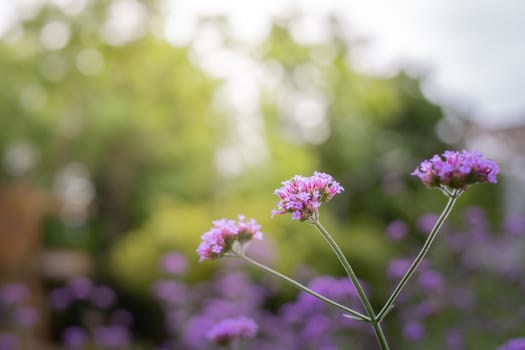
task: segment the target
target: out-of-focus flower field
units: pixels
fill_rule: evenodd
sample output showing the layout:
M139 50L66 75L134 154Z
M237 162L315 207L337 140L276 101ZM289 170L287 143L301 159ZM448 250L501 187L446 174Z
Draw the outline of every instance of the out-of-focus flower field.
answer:
M10 27L0 37L0 350L44 349L220 349L224 330L233 329L243 334L239 349L369 350L377 346L369 325L346 317L313 298L233 258L200 262L196 249L213 220L241 215L257 220L265 237L248 245L247 254L331 298L363 312L359 298L329 248L310 225L272 214L280 198L273 193L286 179L319 171L329 173L346 189L320 210L320 215L354 267L374 306L378 309L410 265L445 204L441 192L426 189L410 174L421 160L447 149L464 149L471 145L468 130L477 130L466 111L453 113L427 99L421 88L424 77L408 69L389 77L369 76L354 69L352 52L364 43L349 34L351 27L335 14L323 18L328 37L316 42L302 41L295 28L302 17L300 10L274 19L268 33L254 42L241 39L227 17L204 16L195 23L191 42L179 42L164 32L170 25L165 2L151 0L83 1L22 2ZM496 186L476 185L462 196L430 253L382 325L394 349L522 349L519 337L525 337L525 206L518 187L511 187L521 164L487 144L489 155L501 165Z

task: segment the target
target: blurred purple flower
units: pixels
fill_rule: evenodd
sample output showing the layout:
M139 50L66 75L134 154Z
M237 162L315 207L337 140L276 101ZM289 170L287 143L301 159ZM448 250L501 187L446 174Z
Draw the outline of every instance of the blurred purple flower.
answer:
M85 329L81 327L77 326L71 326L63 330L61 337L61 341L63 346L68 349L79 349L85 347L89 341L89 337Z
M313 290L320 294L324 295L330 298L338 301L342 301L346 299L356 297L357 293L355 289L351 283L345 278L336 278L329 276L320 276L315 278L308 283L308 287ZM305 293L301 293L301 296L308 298L313 301L320 302L319 300L310 295Z
M165 310L165 318L164 322L165 328L169 333L173 334L177 333L177 332L180 327L185 321L185 316L186 316L183 311L179 308L171 308L173 309Z
M216 322L215 320L211 318L204 315L197 315L187 320L184 330L184 340L190 347L195 348L202 348L207 341L206 338L206 334L207 330L211 329Z
M17 336L15 334L11 333L0 333L0 350L16 350L20 349L19 344L19 340Z
M429 299L423 301L419 304L415 306L410 310L411 314L412 315L417 319L423 319L428 317L435 313L440 309L440 305L436 301Z
M290 180L282 182L282 187L273 192L281 198L276 209L272 211L272 215L291 213L293 220L297 220L304 221L310 219L317 211L321 204L330 200L337 194L343 191L343 187L328 174L315 171L312 177L305 177L297 175Z
M130 334L128 329L120 325L112 325L110 326L104 326L98 327L94 329L93 334L94 341L96 345L105 348L128 348L131 338Z
M268 313L264 313L258 316L258 322L261 328L259 333L264 333L261 337L257 337L251 341L251 348L261 350L288 349L297 349L296 342L297 344L299 338L292 328L283 321L282 317L277 317L274 315Z
M430 232L438 219L438 215L434 213L427 213L420 216L417 221L416 226L420 232L427 234L430 233Z
M236 300L230 300L219 297L210 298L201 309L201 313L207 316L216 320L228 317L233 317L237 316L242 313L248 313L254 310L254 306L246 303L241 303Z
M184 274L187 270L188 265L186 257L182 254L175 252L171 252L164 255L161 262L161 267L163 271L171 275L180 276Z
M505 230L509 233L514 236L521 236L525 235L525 216L511 215L506 219L504 224Z
M447 349L452 350L458 350L463 349L465 341L464 342L464 337L461 331L457 329L450 329L446 334L446 341Z
M404 221L400 220L395 220L391 222L390 222L386 228L385 231L386 235L389 239L394 241L398 241L402 239L407 235L408 231L408 226Z
M485 210L483 208L476 206L470 206L464 210L463 215L463 219L470 227L470 229L473 233L480 232L484 234L490 227Z
M302 291L295 301L284 305L281 310L281 315L286 322L295 324L307 322L310 317L315 317L315 315L321 315L328 309L325 303L310 295ZM357 293L351 283L345 278L338 279L330 276L320 276L315 278L306 285L316 292L341 303L349 305L353 304L356 300Z
M525 350L525 338L515 338L510 340L500 347L498 350Z
M3 286L0 290L0 301L7 305L12 305L21 303L25 301L29 298L30 293L28 289L25 285L18 283L12 283Z
M116 295L114 291L110 287L106 286L96 286L92 288L90 298L94 305L102 309L105 309L113 305L116 301Z
M70 290L72 296L77 299L87 299L90 295L93 287L93 283L90 278L84 277L77 277L68 282L68 287Z
M221 296L230 300L234 300L240 303L251 305L252 307L256 307L262 304L267 293L264 288L251 282L245 273L237 272L232 273L228 273L221 276L215 283L215 288Z
M443 287L443 278L440 273L434 270L425 269L421 269L419 273L418 284L424 289L435 292L439 292Z
M493 160L487 159L479 152L476 151L472 152L464 150L460 152L454 151L446 151L441 155L434 155L431 159L423 161L411 174L420 178L424 185L430 188L435 187L444 186L455 189L466 189L469 185L486 182L493 183L497 182L496 176L499 172L499 167Z
M239 317L223 319L212 327L206 334L206 337L217 344L224 345L230 344L234 341L247 338L252 338L256 335L258 327L253 319L242 316Z
M306 320L306 323L302 330L301 335L307 343L320 338L329 333L330 327L330 320L324 315L320 313L313 315Z
M412 263L412 260L407 258L398 258L390 261L387 268L387 275L389 279L395 280L399 279L405 275Z
M452 252L457 253L463 251L469 242L469 240L467 236L462 232L450 232L445 236L445 240L448 247Z
M405 338L411 341L420 341L424 339L426 335L426 332L422 324L418 322L414 321L410 321L403 326L403 334Z
M48 297L50 305L53 309L58 310L63 310L67 308L71 304L73 300L73 296L71 295L71 291L65 287L61 287L53 289L50 293Z
M459 309L469 309L474 305L475 301L475 295L473 291L469 288L459 288L454 290L450 293L449 302L455 307Z
M37 322L39 318L39 316L37 312L34 308L27 306L23 306L16 309L14 315L15 322L21 327L28 328L34 326Z
M222 219L213 221L213 227L202 235L202 241L197 250L197 252L200 257L200 262L210 259L218 258L231 251L235 241L242 245L253 239L262 239L263 235L260 230L261 226L257 224L253 218L246 221L244 216L239 215L238 220L232 220Z
M184 303L187 295L187 291L186 286L182 283L171 280L161 279L156 281L153 285L153 293L156 298L164 302L174 304L178 303L180 304Z

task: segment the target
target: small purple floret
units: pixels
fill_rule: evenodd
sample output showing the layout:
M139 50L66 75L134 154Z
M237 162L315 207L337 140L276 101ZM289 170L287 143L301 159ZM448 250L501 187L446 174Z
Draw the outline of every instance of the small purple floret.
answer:
M422 324L416 321L411 321L409 322L403 326L403 334L408 340L416 342L420 341L424 339L426 335L426 333L425 329Z
M242 245L253 239L257 239L261 240L263 236L260 224L259 226L253 218L246 221L244 216L239 215L239 220L232 220L222 219L213 221L213 227L208 231L202 235L202 241L197 250L197 252L200 256L200 261L217 258L231 251L234 243L237 242Z
M471 152L464 150L462 151L446 151L441 155L435 155L430 159L424 161L410 174L418 177L429 188L444 186L453 189L466 189L469 185L486 182L493 183L497 182L496 176L499 172L499 168L496 162L490 159L485 158L480 152L476 151Z
M277 205L276 209L272 211L272 215L291 213L293 220L297 220L304 221L312 218L317 211L321 204L330 200L337 194L343 191L343 187L328 174L315 171L312 177L305 177L297 175L290 180L282 182L282 187L275 190L274 194L278 195L281 199Z
M207 338L221 345L227 345L238 339L253 338L256 334L258 329L257 325L252 319L242 316L241 317L224 319L213 326L206 334Z
M0 333L0 349L3 350L15 350L20 348L20 343L19 339L16 334L12 333Z
M179 253L175 252L170 252L165 254L161 262L161 266L163 271L171 275L180 276L184 275L187 270L188 264L185 256Z
M70 349L79 349L85 347L89 341L89 337L85 329L81 327L77 326L72 326L65 329L62 334L62 344L65 348Z
M408 226L404 221L400 220L395 220L391 222L390 222L386 228L385 231L386 235L389 239L394 241L398 241L402 239L407 235L408 231Z
M23 306L15 310L14 315L15 321L19 326L24 328L28 328L33 326L38 322L39 316L37 312L34 308L27 306Z

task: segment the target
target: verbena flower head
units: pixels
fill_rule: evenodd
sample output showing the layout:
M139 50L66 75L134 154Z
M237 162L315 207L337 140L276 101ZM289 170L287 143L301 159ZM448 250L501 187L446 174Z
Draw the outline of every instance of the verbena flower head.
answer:
M202 241L196 251L200 257L200 261L217 258L221 257L232 250L234 243L238 242L241 246L253 239L262 239L263 235L260 230L261 226L257 224L253 218L246 221L244 216L239 215L238 220L232 220L222 219L213 221L213 227L208 231L202 235Z
M242 316L241 317L224 319L212 327L206 334L207 338L221 345L226 345L230 344L234 341L241 339L252 338L256 335L258 329L257 325L252 319Z
M281 199L277 205L276 209L272 211L272 216L276 214L281 214L292 213L292 220L297 220L304 221L310 219L317 214L317 211L321 204L330 200L338 193L344 191L343 187L328 174L315 171L312 177L305 177L297 175L290 180L282 182L283 187L275 190L274 194L278 195Z
M465 189L469 185L486 182L493 183L497 182L496 176L499 172L499 168L495 161L486 158L478 151L471 152L465 150L461 151L446 151L440 155L435 155L430 159L424 161L410 174L420 178L423 183L429 188L445 186L452 189Z

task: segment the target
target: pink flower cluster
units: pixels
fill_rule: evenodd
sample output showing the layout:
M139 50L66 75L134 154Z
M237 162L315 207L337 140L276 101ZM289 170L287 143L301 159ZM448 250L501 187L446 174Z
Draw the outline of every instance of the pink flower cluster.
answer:
M321 172L314 172L313 176L309 177L305 177L297 175L290 180L282 182L283 187L275 190L274 194L277 194L281 199L277 205L276 209L272 211L272 216L276 214L281 214L292 213L292 219L303 221L310 219L317 211L321 204L330 200L337 194L345 189L329 175Z
M257 224L253 218L246 221L244 216L239 215L239 220L232 220L222 219L213 221L213 227L202 235L202 241L197 249L197 252L200 257L200 261L217 258L231 251L234 243L237 242L242 245L253 239L262 239L263 235L260 230L261 226Z
M496 176L499 172L499 168L495 161L486 158L478 151L471 152L465 150L461 151L446 151L441 155L434 155L431 159L423 161L411 174L420 178L423 183L429 188L444 186L454 189L465 189L469 185L486 182L493 183L497 182Z
M224 319L218 323L207 332L207 338L220 345L228 345L237 339L252 338L256 335L258 327L256 323L252 319L242 316L241 317Z

